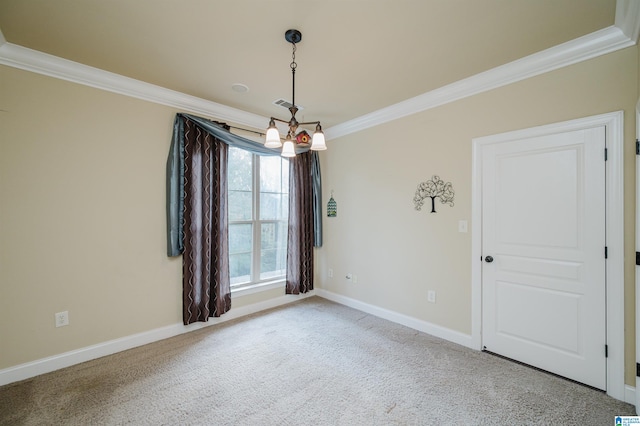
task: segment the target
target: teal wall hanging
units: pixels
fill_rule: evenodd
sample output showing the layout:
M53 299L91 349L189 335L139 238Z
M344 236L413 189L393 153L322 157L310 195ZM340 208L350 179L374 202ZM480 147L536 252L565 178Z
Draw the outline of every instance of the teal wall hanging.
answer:
M337 215L337 204L333 197L333 191L331 191L331 197L327 205L327 216L330 217L336 217Z

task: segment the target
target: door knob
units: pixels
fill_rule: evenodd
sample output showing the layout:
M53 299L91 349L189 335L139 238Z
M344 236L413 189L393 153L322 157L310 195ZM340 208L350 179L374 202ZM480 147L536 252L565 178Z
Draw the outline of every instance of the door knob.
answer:
M486 262L489 263L493 262L494 258L491 256L486 256L485 259Z

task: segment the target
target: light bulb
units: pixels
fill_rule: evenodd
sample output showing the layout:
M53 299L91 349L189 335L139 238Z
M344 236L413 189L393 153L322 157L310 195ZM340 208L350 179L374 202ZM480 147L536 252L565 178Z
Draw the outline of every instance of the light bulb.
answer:
M295 150L293 141L291 139L287 138L284 143L282 151L281 156L286 157L295 157Z
M312 138L312 144L310 149L316 151L326 150L327 149L325 141L325 138L320 125L318 124Z
M274 120L271 120L268 128L266 134L266 138L264 146L268 148L278 148L282 146L282 143L280 139L280 135L278 130L275 124Z

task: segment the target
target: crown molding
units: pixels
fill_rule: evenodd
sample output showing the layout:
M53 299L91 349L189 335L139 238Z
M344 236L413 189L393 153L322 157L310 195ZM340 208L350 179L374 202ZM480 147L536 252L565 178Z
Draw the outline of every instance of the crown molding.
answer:
M325 139L333 139L449 103L529 78L634 45L635 41L626 36L621 29L614 25L606 28L520 59L439 88L337 125L325 130ZM635 1L634 8L639 3Z
M621 30L628 38L636 43L638 39L640 31L640 3L636 0L617 0L616 3L615 26L621 29Z
M182 111L211 117L220 120L260 129L264 128L269 119L261 116L207 100L113 73L10 43L5 41L0 32L0 64L108 91L175 108Z

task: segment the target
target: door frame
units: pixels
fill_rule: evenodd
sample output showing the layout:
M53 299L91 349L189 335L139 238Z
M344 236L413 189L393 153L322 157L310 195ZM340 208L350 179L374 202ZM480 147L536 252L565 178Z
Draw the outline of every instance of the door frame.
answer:
M640 266L637 265L637 260L636 258L635 275L635 335L636 339L635 356L636 363L635 396L635 402L636 410L640 409L640 377L637 375L638 371L638 364L640 364ZM636 163L636 185L635 208L635 226L636 230L635 237L635 247L636 253L640 252L640 155L636 155L635 165ZM640 98L636 106L636 141L640 141ZM638 154L637 149L635 154Z
M478 350L482 348L482 162L483 148L488 145L514 140L548 135L605 126L606 147L608 151L606 170L605 228L608 257L606 264L606 336L608 348L608 358L606 358L606 391L608 395L619 400L625 400L624 366L624 201L623 179L624 111L618 111L589 117L472 139L472 217L471 221L472 255L472 346Z

